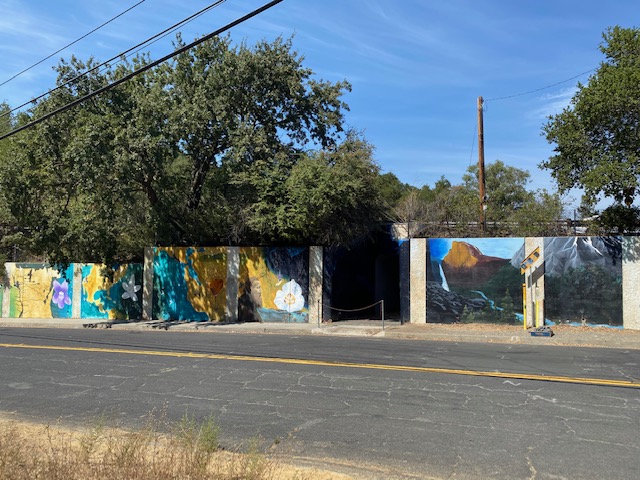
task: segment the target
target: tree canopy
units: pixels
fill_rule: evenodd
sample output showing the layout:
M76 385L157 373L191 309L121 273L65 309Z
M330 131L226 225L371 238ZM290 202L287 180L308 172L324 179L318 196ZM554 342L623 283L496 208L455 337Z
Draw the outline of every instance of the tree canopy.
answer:
M639 184L640 166L640 77L640 28L623 28L616 26L605 31L600 49L606 58L585 85L580 84L569 106L560 113L549 118L543 129L546 139L554 145L555 155L542 163L541 167L549 169L561 192L577 187L584 189L587 200L594 205L603 195L629 207L634 201Z
M549 234L545 221L559 218L562 206L557 195L527 190L530 173L497 161L486 168L488 199L487 219L493 226L485 232L478 227L477 167L471 167L458 185L443 177L432 186L417 187L403 183L392 173L381 174L374 160L374 148L361 134L344 126L348 106L342 98L351 88L348 82L329 82L318 79L288 39L235 44L227 37L211 39L72 108L0 142L0 263L20 252L55 263L82 262L124 262L141 259L146 245L214 245L345 244L390 220L410 223L412 234L444 236ZM127 76L150 62L145 54L106 69L95 68L100 62L72 58L57 65L57 88L18 116L0 116L0 132L22 125ZM0 113L9 113L10 106L2 103ZM184 46L179 36L175 48Z
M525 236L552 235L557 233L556 222L562 215L563 206L560 196L545 190L532 191L526 188L530 180L530 172L506 164L499 160L486 165L485 177L487 197L486 229L480 223L480 211L478 177L478 165L471 165L463 176L461 184L455 185L443 176L432 188L427 185L418 190L411 191L398 202L395 208L396 219L410 224L410 233L415 236L448 236L452 235L467 236L493 235L497 236L520 235Z
M19 246L35 255L46 255L51 262L84 261L126 261L141 257L145 245L278 244L324 244L344 242L373 228L383 218L372 146L361 136L344 128L344 112L349 108L342 98L352 87L345 81L333 83L317 79L288 39L235 45L227 37L211 39L163 64L14 136L0 143L0 196L5 202L0 213L11 229L3 231L3 243ZM16 120L25 123L100 88L148 63L144 55L107 70L93 69L99 62L72 58L57 65L59 88ZM183 46L179 37L176 48Z

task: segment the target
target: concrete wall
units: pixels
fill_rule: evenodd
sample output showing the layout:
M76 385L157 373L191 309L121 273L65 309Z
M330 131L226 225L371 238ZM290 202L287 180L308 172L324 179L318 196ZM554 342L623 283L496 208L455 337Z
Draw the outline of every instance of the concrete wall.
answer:
M640 238L636 237L624 237L622 247L622 295L624 327L626 329L640 330Z
M105 266L97 264L73 264L62 271L43 264L9 263L0 290L0 302L3 318L30 318L123 319L211 321L315 322L318 318L318 300L322 295L322 247L198 247L158 247L145 249L145 264L120 265L113 268L109 275L105 275Z
M94 264L72 264L63 271L41 264L9 263L0 293L3 318L45 318L147 319L204 321L318 322L329 318L335 271L328 267L332 260L323 247L220 247L202 248L146 248L144 264L117 265L108 278L101 274L105 266ZM378 287L393 288L400 299L400 319L414 323L455 322L489 322L533 326L547 324L587 325L640 329L640 239L633 237L590 237L417 239L399 238L395 235L400 273L396 282L367 282L376 285L375 295L383 295ZM359 261L346 264L350 271L360 276L380 270L380 255L354 256ZM521 263L537 248L540 255L521 272ZM359 284L355 282L349 285L355 297ZM359 265L374 260L376 265Z
M640 301L637 293L640 286L640 241L634 237L553 237L546 238L410 239L409 267L405 266L405 277L410 279L410 311L409 320L413 323L436 323L469 322L519 324L525 323L527 327L562 324L579 326L584 325L640 329ZM521 273L521 264L528 257L532 258Z
M6 263L7 274L2 294L2 318L80 318L103 319L139 319L141 315L142 285L142 265L136 264L116 266L109 277L103 275L104 266L99 264L72 264L61 270L44 264L26 263Z

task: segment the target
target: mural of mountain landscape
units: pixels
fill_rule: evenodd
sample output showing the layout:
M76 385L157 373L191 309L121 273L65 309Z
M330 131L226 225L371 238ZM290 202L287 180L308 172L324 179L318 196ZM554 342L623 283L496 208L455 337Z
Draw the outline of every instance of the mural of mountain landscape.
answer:
M429 246L427 256L427 321L431 323L473 322L513 324L522 323L522 279L519 269L519 263L523 258L518 257L524 250L524 238L466 238L464 239L429 239ZM513 260L518 258L515 267Z
M544 239L545 276L545 316L555 323L578 325L595 325L622 326L623 319L622 306L622 237L557 237Z

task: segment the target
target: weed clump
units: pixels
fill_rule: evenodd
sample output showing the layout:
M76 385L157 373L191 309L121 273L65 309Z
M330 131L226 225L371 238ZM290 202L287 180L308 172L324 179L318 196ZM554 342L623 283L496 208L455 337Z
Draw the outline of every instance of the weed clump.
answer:
M186 415L176 425L166 425L155 419L149 420L144 428L134 431L126 431L108 426L102 420L86 431L76 432L53 426L25 426L16 422L0 421L0 478L14 480L73 480L122 479L151 480L187 479L244 480L266 480L278 478L279 463L273 456L259 451L258 442L253 440L246 451L226 451L219 446L220 429L212 416L199 422L194 416ZM162 431L173 432L166 435Z

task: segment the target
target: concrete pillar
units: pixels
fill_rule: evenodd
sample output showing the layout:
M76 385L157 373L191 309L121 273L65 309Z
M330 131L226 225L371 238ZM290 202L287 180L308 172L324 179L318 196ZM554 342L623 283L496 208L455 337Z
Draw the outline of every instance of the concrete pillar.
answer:
M399 259L399 278L400 314L401 322L404 323L410 322L410 246L409 227L407 223L396 223L392 225L391 233L393 240L396 241Z
M410 250L409 254L410 260L409 272L410 292L410 322L423 324L427 322L426 312L427 304L426 274L427 268L426 262L427 254L427 239L423 238L412 238L410 241Z
M406 323L410 322L410 241L408 239L398 241L399 261L399 283L400 305L400 314L402 323Z
M240 247L228 247L226 256L227 260L226 298L225 315L226 321L233 322L238 322L238 302L240 267Z
M311 246L309 249L309 282L308 305L309 311L308 322L316 324L321 322L322 308L323 282L323 247L319 246Z
M144 252L142 298L142 320L148 321L153 319L153 313L152 309L153 303L153 290L154 268L154 257L155 251L154 247L147 247Z
M72 312L71 317L77 319L81 318L82 285L82 264L78 263L73 263L73 269L72 292L73 292L72 299Z
M627 329L640 330L640 295L637 294L640 290L640 237L622 237L622 290L623 312L623 328Z
M525 328L531 328L536 327L536 317L538 322L538 326L543 326L545 317L544 300L545 296L544 275L544 238L540 237L525 238L525 258L534 252L535 248L540 248L540 255L526 270L524 275L525 279L525 295L526 299L522 299L525 304Z
M10 314L10 295L11 289L10 282L8 274L5 274L3 278L2 285L0 285L0 288L3 288L3 298L2 305L0 305L0 317L4 318L8 318ZM6 263L4 268L8 268Z

